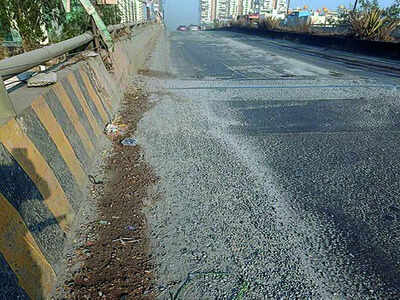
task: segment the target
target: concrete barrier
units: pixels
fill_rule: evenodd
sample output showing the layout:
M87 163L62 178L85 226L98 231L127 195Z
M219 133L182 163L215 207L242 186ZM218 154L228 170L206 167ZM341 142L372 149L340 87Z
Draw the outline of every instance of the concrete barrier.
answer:
M112 117L118 106L128 82L128 76L142 67L151 50L152 41L163 31L159 25L149 25L137 30L131 38L117 43L112 58L114 62L112 73L108 72L100 57L95 57L68 67L58 72L58 83L49 87L29 89L24 87L9 94L18 115L0 123L0 299L15 299L19 298L44 299L50 295L60 271L59 263L65 243L70 237L71 227L80 208L86 200L85 191L91 166L105 125Z
M278 31L271 31L259 28L233 27L219 28L216 30L230 31L269 37L267 38L288 40L309 45L324 47L339 50L349 51L355 53L380 57L398 60L400 60L400 43L396 42L383 42L377 41L359 40L343 36L335 36L317 35L302 33Z

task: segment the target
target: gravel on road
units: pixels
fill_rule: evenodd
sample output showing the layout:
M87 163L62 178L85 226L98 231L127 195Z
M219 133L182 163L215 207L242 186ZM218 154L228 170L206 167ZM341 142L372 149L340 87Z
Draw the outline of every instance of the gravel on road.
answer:
M138 133L146 158L160 179L154 190L160 200L146 209L156 267L156 289L159 299L311 299L395 299L400 297L400 253L398 176L400 172L399 153L400 100L396 78L319 59L314 60L267 47L269 41L240 34L202 32L198 33L174 33L160 40L153 57L165 57L169 65L159 59L152 63L147 71L147 86L155 105L139 122ZM160 76L172 73L171 77Z

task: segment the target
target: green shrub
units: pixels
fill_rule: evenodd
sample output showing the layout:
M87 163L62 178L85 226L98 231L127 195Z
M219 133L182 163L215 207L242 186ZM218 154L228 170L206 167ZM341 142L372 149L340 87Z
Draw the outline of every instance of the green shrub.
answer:
M371 8L373 9L368 9L358 12L351 12L350 15L349 21L351 28L351 33L357 38L369 40L377 40L388 41L393 40L391 34L400 24L399 19L394 19L386 15L385 11L378 8Z
M259 22L261 23L259 24L260 28L268 30L276 30L280 29L280 23L281 21L279 19L269 16Z

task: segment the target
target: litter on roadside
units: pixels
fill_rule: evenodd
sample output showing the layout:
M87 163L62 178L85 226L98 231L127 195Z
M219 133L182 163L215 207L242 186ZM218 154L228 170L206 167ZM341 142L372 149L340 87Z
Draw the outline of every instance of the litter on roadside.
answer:
M122 243L120 244L124 244L123 245L127 243L131 243L138 242L141 240L136 240L132 238L120 238L112 241L113 242L118 242L118 241Z
M84 52L83 51L82 56L87 57L95 57L99 55L99 54L93 51L85 51L87 52Z
M120 124L111 123L107 124L104 131L106 135L113 137L115 137L122 136L126 134L128 130L128 125L124 124Z
M21 81L26 82L31 78L32 78L33 75L34 77L35 72L29 71L28 71L17 75L16 77Z
M121 141L121 144L125 146L137 146L137 140L134 138L125 138L125 139Z
M91 183L96 185L103 184L104 184L104 182L100 180L98 180L92 175L88 175L88 178Z
M104 225L110 225L111 223L110 222L101 220L100 222L99 220L99 224Z

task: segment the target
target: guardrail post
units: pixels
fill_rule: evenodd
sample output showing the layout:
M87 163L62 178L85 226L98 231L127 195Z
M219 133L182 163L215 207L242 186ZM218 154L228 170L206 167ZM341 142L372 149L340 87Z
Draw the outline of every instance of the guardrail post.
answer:
M16 113L9 97L2 78L0 77L0 121L16 116Z

